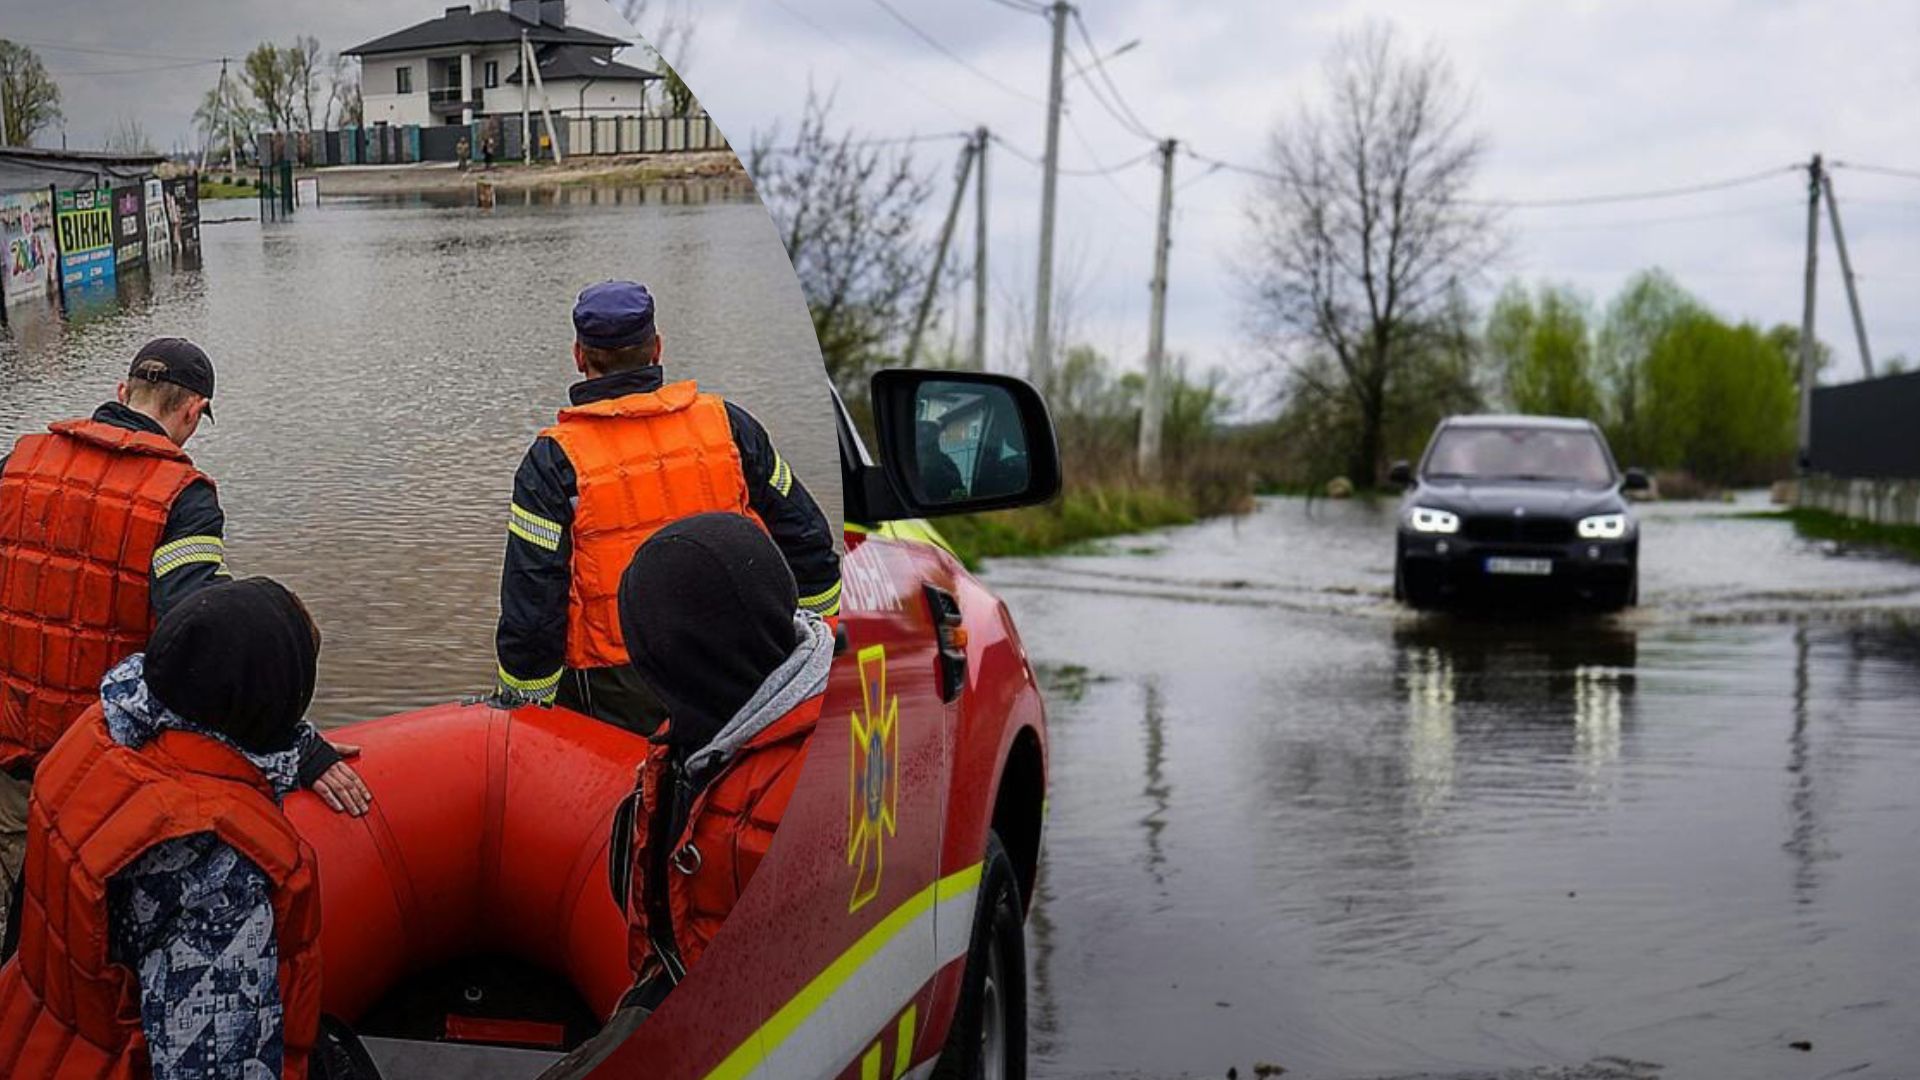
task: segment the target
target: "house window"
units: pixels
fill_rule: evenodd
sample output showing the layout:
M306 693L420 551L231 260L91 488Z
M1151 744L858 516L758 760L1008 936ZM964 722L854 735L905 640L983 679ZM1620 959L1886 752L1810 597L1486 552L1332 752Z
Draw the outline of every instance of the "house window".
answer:
M412 70L410 66L401 66L396 69L396 93L403 95L411 94L413 90L412 77Z
M490 60L484 63L484 86L488 89L493 89L499 87L499 62Z

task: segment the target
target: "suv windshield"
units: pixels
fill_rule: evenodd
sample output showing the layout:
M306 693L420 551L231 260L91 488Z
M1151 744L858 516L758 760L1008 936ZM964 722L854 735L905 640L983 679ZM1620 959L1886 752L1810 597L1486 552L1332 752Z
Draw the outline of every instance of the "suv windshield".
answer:
M1440 431L1424 463L1423 476L1428 479L1454 479L1552 481L1596 487L1610 486L1616 477L1601 440L1592 431L1521 427L1455 426Z

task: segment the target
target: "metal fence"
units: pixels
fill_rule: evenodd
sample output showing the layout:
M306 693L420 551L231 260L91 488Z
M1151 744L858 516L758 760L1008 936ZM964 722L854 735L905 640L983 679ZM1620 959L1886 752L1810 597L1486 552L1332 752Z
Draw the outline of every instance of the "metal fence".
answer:
M1870 479L1920 479L1920 373L1889 376L1814 390L1812 407L1810 461L1812 472L1835 477Z
M262 133L254 138L257 162L317 166L458 161L463 139L470 162L482 162L490 148L497 163L523 159L520 119L493 117L467 125L432 126L390 125L282 134ZM563 156L633 155L730 150L729 144L709 116L556 117L555 132ZM550 144L544 119L536 115L530 120L536 158L548 156Z

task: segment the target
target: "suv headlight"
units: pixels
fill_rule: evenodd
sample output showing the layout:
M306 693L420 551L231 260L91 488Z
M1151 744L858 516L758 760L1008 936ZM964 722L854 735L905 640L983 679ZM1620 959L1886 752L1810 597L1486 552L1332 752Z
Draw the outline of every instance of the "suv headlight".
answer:
M1460 530L1460 519L1455 513L1440 509L1416 506L1409 515L1408 522L1413 530L1420 533L1443 534L1454 534Z
M1577 532L1580 539L1599 540L1613 540L1625 537L1627 530L1627 515L1620 513L1590 516L1578 521Z

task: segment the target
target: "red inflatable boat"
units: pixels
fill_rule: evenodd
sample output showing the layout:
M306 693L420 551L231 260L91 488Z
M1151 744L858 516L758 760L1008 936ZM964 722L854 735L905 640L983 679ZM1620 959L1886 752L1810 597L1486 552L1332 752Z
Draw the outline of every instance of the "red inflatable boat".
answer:
M363 750L355 765L377 796L367 816L356 818L334 813L308 792L289 798L287 812L317 852L322 892L325 1011L366 1037L522 1046L554 1052L575 1044L602 1024L629 985L625 922L607 883L610 827L648 745L638 736L565 710L529 708L511 714L483 706L449 705L357 724L330 734Z

